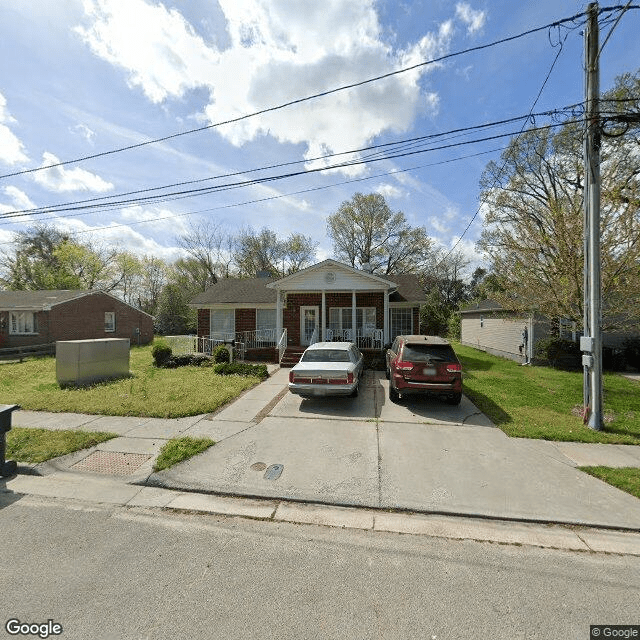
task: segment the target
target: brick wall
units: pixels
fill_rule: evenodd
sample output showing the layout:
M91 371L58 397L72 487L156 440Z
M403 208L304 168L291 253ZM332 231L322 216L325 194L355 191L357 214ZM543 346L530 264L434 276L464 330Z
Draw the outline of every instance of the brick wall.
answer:
M210 333L210 309L197 309L197 335L200 337L208 336Z
M153 318L134 308L106 294L96 293L51 307L51 311L41 311L36 314L38 332L34 335L22 336L9 334L8 312L2 312L2 332L6 339L5 346L9 347L48 343L59 340L69 340L111 338L129 338L132 344L137 344L138 336L135 332L136 327L140 329L140 344L148 344L153 338ZM116 330L112 332L105 332L105 312L115 312L116 320Z

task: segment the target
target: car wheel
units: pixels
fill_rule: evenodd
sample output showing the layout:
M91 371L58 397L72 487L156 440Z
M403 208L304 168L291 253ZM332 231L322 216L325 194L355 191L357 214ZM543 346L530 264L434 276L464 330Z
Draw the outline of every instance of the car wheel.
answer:
M461 401L462 395L462 393L456 393L451 396L447 398L446 402L451 405L459 405Z
M394 389L393 388L391 384L389 386L389 398L392 402L397 403L399 402L400 396L399 398L399 393Z
M359 383L354 389L350 395L349 393L349 397L354 398L358 397L359 389Z

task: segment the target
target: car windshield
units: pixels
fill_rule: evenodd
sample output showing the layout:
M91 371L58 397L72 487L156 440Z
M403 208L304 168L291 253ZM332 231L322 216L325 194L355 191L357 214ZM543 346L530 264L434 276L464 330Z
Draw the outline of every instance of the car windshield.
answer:
M317 349L315 350L309 350L305 352L302 358L301 362L350 362L349 352L345 350L329 349Z
M453 362L457 362L457 358L454 351L450 345L438 345L416 344L405 344L403 351L402 360L406 362L423 362L430 361Z

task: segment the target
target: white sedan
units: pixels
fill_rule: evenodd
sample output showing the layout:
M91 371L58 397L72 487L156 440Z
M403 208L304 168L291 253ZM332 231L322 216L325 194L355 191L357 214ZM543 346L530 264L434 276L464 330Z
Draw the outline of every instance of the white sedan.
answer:
M299 362L291 370L289 376L289 390L293 393L307 397L343 395L353 397L357 396L363 369L363 355L353 342L320 342L312 345L306 349Z

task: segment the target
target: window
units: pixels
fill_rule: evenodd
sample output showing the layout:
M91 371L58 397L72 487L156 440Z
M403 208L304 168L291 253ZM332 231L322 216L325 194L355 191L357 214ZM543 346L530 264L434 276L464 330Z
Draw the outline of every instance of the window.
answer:
M394 339L397 335L413 335L413 308L390 308L391 330L390 339Z
M352 329L352 307L347 307L335 308L329 308L329 328L336 332L340 332L346 329ZM362 329L364 325L365 331L376 329L376 307L364 308L358 307L356 310L356 329Z
M224 340L231 340L235 339L235 309L211 309L210 326L210 331L213 339Z
M114 332L116 327L116 321L115 312L105 312L105 332Z
M34 334L38 332L37 325L36 313L24 311L22 312L10 312L9 317L9 333L13 335L28 334Z
M256 330L268 330L276 328L276 309L256 309Z

